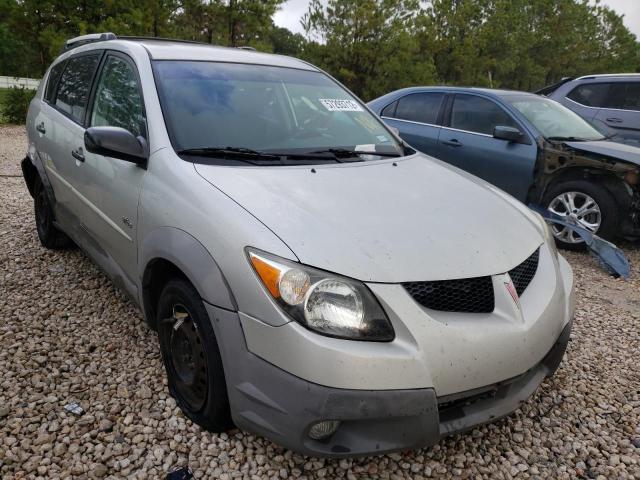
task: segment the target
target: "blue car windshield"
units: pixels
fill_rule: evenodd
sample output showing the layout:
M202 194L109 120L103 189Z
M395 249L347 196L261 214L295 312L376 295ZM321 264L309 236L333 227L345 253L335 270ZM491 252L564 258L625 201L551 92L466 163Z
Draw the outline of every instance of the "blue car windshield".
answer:
M546 138L551 139L581 141L602 140L606 138L597 130L573 111L554 101L546 98L532 95L524 96L511 96L504 98L513 106Z
M154 71L166 124L176 151L220 147L244 148L262 152L312 152L335 148L402 155L402 148L379 119L364 108L362 103L329 77L321 72L270 66L213 62L164 60L154 62ZM365 154L363 160L378 159Z

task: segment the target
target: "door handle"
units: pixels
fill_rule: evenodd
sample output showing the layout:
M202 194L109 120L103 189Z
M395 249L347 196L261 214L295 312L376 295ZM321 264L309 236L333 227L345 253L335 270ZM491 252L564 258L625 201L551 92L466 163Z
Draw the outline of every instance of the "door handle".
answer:
M42 123L36 125L35 129L39 132L43 134L46 134L46 130L44 124L44 122L40 122Z
M454 147L460 147L464 145L456 139L452 139L450 140L442 141L443 144Z
M606 118L606 121L613 123L621 123L624 121L620 118L616 117L608 117L610 118Z
M77 160L81 162L84 162L85 160L82 147L80 147L77 149L72 151L71 153L73 157Z

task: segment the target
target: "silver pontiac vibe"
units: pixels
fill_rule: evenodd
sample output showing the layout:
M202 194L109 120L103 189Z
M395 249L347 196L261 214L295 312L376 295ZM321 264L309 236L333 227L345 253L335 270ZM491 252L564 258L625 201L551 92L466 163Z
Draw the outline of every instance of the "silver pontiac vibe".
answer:
M282 56L175 41L116 37L112 34L97 34L71 39L45 76L28 112L28 153L21 166L34 201L37 233L47 248L80 247L140 306L150 327L157 330L170 391L186 415L204 428L217 432L236 426L308 455L355 456L435 444L439 438L512 413L558 367L568 342L573 312L573 276L542 219L499 189L407 146L340 83L306 62Z

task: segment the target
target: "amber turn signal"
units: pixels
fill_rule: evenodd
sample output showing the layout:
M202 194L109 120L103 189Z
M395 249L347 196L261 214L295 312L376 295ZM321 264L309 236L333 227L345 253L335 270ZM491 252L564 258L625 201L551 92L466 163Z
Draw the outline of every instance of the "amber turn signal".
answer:
M256 272L273 297L276 299L280 298L279 286L278 285L281 271L277 267L258 257L252 253L249 253L250 260Z

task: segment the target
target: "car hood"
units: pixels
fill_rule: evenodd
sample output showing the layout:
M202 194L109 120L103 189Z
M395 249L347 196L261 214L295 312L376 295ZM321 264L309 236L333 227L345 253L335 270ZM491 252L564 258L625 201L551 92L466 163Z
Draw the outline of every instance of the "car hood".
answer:
M419 154L404 159L360 163L286 167L230 167L195 164L199 174L242 206L283 240L302 263L365 281L390 283L475 277L506 272L526 259L543 241L541 226L535 216L523 205L503 192L472 176L432 158Z
M640 148L625 144L604 140L601 141L563 142L564 144L573 149L584 152L593 153L640 165Z

